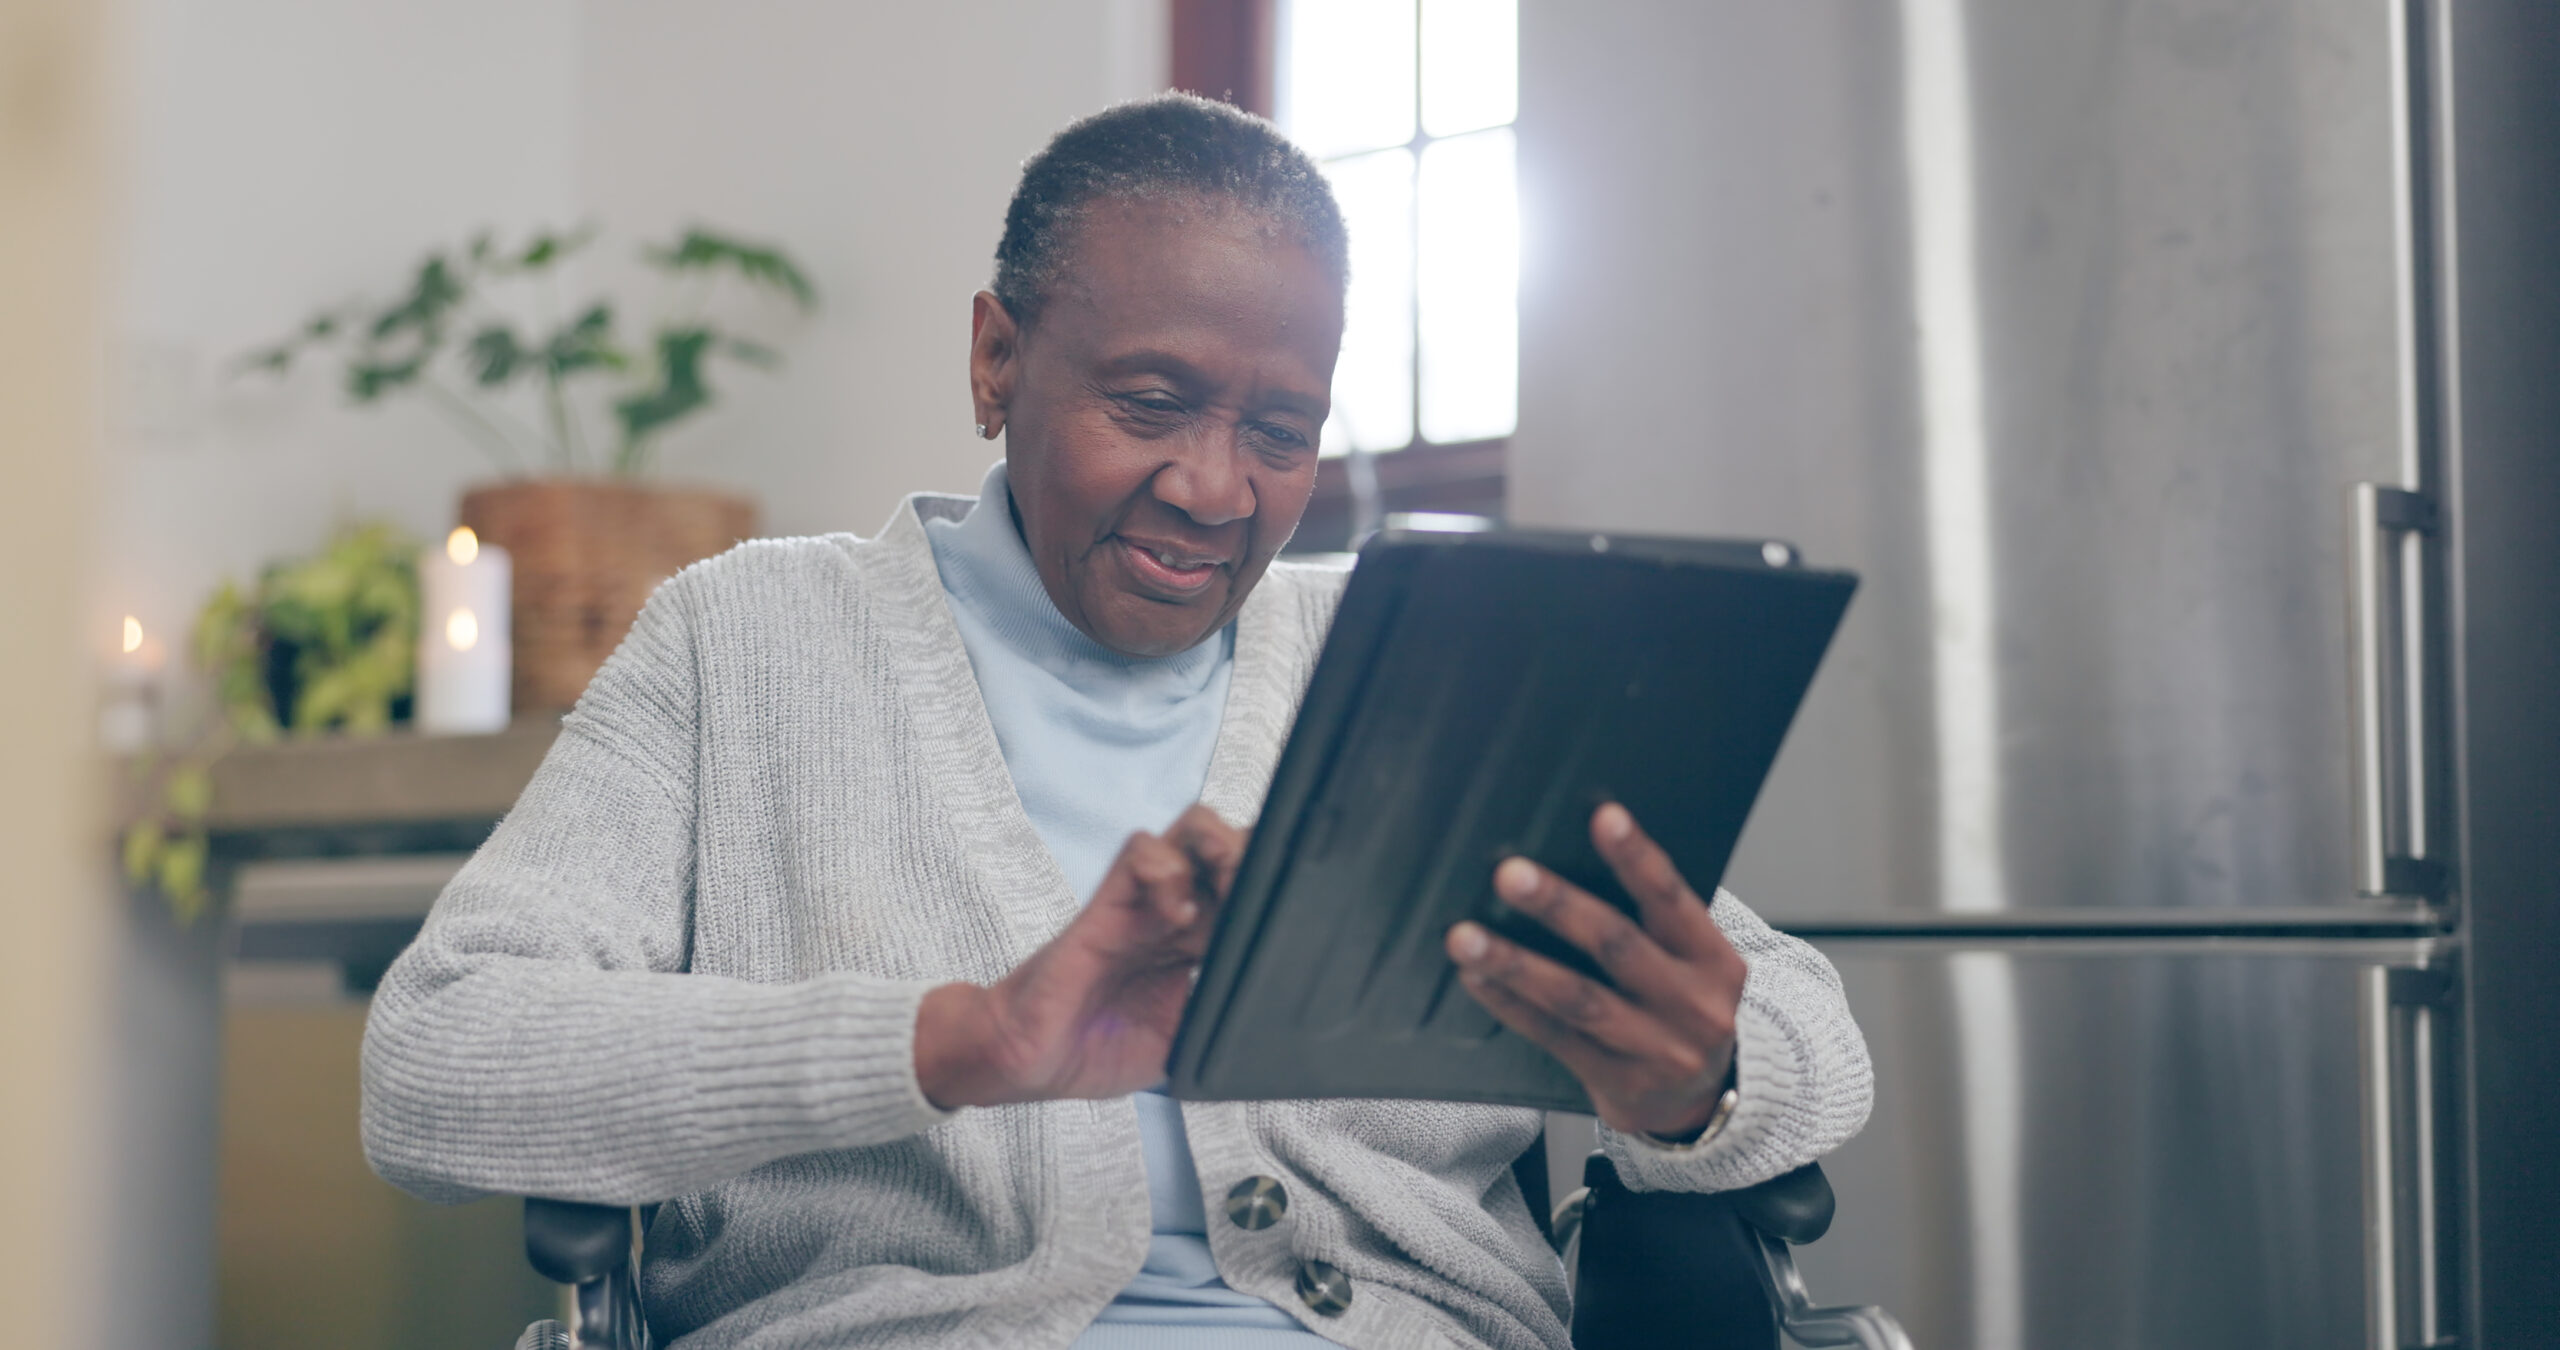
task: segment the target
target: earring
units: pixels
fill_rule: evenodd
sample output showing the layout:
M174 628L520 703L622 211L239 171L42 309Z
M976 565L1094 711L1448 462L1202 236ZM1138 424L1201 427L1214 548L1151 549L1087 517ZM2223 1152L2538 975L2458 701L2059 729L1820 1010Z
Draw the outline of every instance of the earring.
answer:
M978 422L975 427L976 435L980 438L985 440L988 436L988 429L987 424L983 422Z

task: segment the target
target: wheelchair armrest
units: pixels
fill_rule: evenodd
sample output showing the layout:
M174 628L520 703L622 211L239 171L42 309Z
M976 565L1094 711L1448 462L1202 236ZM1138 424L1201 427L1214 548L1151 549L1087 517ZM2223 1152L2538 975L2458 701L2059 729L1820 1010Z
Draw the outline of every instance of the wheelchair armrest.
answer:
M1818 1163L1808 1163L1800 1168L1732 1194L1733 1207L1741 1219L1757 1231L1797 1246L1820 1240L1831 1225L1836 1209L1836 1198Z
M528 1197L525 1206L525 1243L529 1262L549 1280L571 1286L572 1326L567 1329L547 1320L528 1328L518 1348L563 1346L586 1350L652 1350L653 1342L642 1306L631 1209ZM645 1231L650 1210L639 1219Z
M1815 1163L1741 1191L1713 1193L1628 1191L1605 1155L1595 1153L1585 1162L1585 1188L1560 1211L1577 1230L1572 1336L1582 1350L1655 1350L1659 1347L1706 1344L1725 1350L1777 1350L1781 1326L1798 1345L1859 1346L1871 1350L1911 1350L1899 1325L1879 1308L1814 1306L1794 1265L1790 1244L1814 1242L1827 1231L1835 1212L1835 1196Z
M630 1212L627 1208L534 1198L525 1200L525 1242L527 1257L536 1270L555 1283L577 1285L597 1280L623 1267L630 1255L632 1237Z
M1686 1210L1710 1204L1717 1208L1728 1208L1753 1230L1798 1246L1816 1241L1826 1233L1836 1213L1836 1198L1817 1161L1767 1181L1736 1191L1705 1193L1698 1201L1685 1203L1667 1198L1659 1203L1677 1205ZM1594 1152L1585 1160L1584 1183L1592 1197L1625 1190L1613 1166L1604 1153Z
M1570 1204L1580 1206L1574 1241L1572 1340L1582 1350L1657 1350L1705 1342L1726 1350L1777 1350L1779 1321L1759 1272L1761 1236L1742 1217L1735 1198L1743 1193L1636 1192L1626 1188L1606 1154L1594 1153L1584 1163L1585 1187Z

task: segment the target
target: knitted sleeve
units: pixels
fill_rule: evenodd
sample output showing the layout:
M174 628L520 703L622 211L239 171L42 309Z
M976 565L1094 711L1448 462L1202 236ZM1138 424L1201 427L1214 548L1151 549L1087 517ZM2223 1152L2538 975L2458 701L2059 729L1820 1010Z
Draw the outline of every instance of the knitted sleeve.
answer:
M841 973L779 986L688 973L695 815L696 674L690 572L662 586L585 694L516 807L438 899L419 937L386 974L368 1014L362 1061L362 1136L371 1165L386 1179L430 1201L457 1202L488 1194L523 1194L613 1204L653 1202L703 1188L783 1156L904 1138L945 1118L915 1083L912 1044L917 1007L926 986Z
M1847 1006L1839 978L1827 960L1805 943L1775 931L1729 892L1719 891L1711 912L1750 968L1736 1018L1737 1110L1717 1138L1693 1149L1673 1149L1601 1126L1601 1144L1630 1190L1717 1191L1748 1187L1815 1160L1853 1136L1865 1124L1872 1101L1872 1071L1862 1035Z

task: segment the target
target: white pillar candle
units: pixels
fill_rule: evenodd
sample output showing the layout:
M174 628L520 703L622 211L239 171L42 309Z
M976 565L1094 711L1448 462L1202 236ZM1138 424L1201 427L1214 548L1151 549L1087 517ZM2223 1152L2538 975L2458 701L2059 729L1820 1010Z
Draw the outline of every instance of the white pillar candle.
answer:
M422 602L415 709L418 729L426 733L470 734L502 731L510 717L511 643L511 562L506 550L479 542L470 528L456 528L442 547L425 550L418 563Z
M147 635L138 619L127 615L122 619L120 649L109 663L104 696L100 711L99 734L103 747L113 753L134 755L156 745L159 732L159 678L163 655L159 642Z

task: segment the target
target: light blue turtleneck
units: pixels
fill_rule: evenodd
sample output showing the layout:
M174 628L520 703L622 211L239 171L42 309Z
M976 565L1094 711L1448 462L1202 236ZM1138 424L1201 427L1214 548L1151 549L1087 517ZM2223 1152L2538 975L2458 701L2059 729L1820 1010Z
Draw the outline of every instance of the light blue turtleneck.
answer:
M1186 651L1162 658L1132 658L1110 651L1073 626L1053 604L1015 525L1002 461L987 473L978 504L960 521L928 520L925 531L1000 747L1027 815L1077 895L1089 901L1131 832L1163 830L1200 796L1223 714L1233 665L1233 625ZM1135 1094L1150 1191L1153 1236L1143 1271L1079 1340L1075 1350L1166 1350L1178 1346L1233 1350L1300 1350L1328 1344L1266 1300L1231 1289L1218 1277L1206 1238L1206 1212L1178 1104L1154 1090Z

